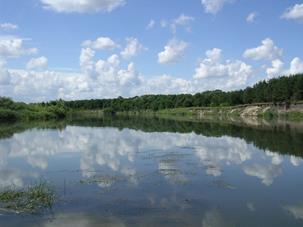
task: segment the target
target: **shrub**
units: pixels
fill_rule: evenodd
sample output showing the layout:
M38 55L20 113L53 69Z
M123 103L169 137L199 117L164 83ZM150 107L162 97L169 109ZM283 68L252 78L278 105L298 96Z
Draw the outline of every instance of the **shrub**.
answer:
M17 115L15 111L4 109L0 109L0 120L1 122L10 121L16 121L17 119Z
M103 111L104 115L108 116L112 116L116 114L116 113L113 108L105 108Z

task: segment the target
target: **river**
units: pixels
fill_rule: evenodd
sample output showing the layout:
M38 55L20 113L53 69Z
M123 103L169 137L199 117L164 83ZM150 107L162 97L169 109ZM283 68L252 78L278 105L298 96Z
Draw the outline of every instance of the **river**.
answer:
M27 214L16 214L0 210L0 226L90 227L105 226L223 226L303 226L303 160L303 128L298 124L279 123L252 124L218 121L190 121L155 118L115 118L106 119L77 120L68 122L26 123L0 126L0 188L4 189L8 187L23 188L41 179L45 180L54 187L57 197L56 201L52 208L37 215Z

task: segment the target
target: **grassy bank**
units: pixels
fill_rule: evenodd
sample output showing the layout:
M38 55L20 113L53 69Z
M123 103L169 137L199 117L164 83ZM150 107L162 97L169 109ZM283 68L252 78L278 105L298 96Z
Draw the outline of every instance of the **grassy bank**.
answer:
M76 119L97 118L105 116L121 115L140 116L163 116L168 115L172 116L195 117L202 118L209 115L218 116L232 116L270 118L284 118L288 120L303 121L303 101L298 101L292 104L288 103L281 103L280 105L271 103L260 103L232 106L206 107L191 107L169 108L163 108L159 110L145 109L137 109L126 111L120 111L112 107L100 109L73 108L68 106L65 101L61 100L44 103L24 104L26 103L14 102L8 98L0 98L0 122L9 123L19 121L27 122L36 120L41 121L45 121L65 119Z

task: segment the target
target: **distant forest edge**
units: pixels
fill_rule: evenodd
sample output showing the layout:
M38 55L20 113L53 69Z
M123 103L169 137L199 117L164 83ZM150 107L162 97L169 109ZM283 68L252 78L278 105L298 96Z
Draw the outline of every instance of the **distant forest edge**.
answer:
M33 120L38 120L61 119L66 118L70 112L81 111L101 110L107 114L113 114L117 112L125 112L156 111L160 112L166 110L173 113L173 109L198 107L202 108L209 107L227 107L258 103L270 103L273 105L283 105L287 108L291 103L295 104L303 100L303 74L295 74L297 75L284 76L266 81L259 82L252 87L248 87L245 89L225 92L220 90L208 91L197 93L193 95L189 94L167 95L149 95L137 96L130 98L126 98L120 97L112 99L101 99L81 100L69 101L59 100L47 102L26 104L21 102L13 102L10 98L0 97L0 121Z

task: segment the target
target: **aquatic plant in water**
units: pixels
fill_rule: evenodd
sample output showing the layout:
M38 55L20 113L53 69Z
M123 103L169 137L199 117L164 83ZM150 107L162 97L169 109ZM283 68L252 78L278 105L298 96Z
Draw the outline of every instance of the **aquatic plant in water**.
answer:
M8 212L21 213L25 213L36 214L41 212L47 209L51 209L54 203L55 199L55 193L51 186L46 182L43 181L33 185L27 187L22 189L8 188L4 190L0 191L0 208L4 211Z

